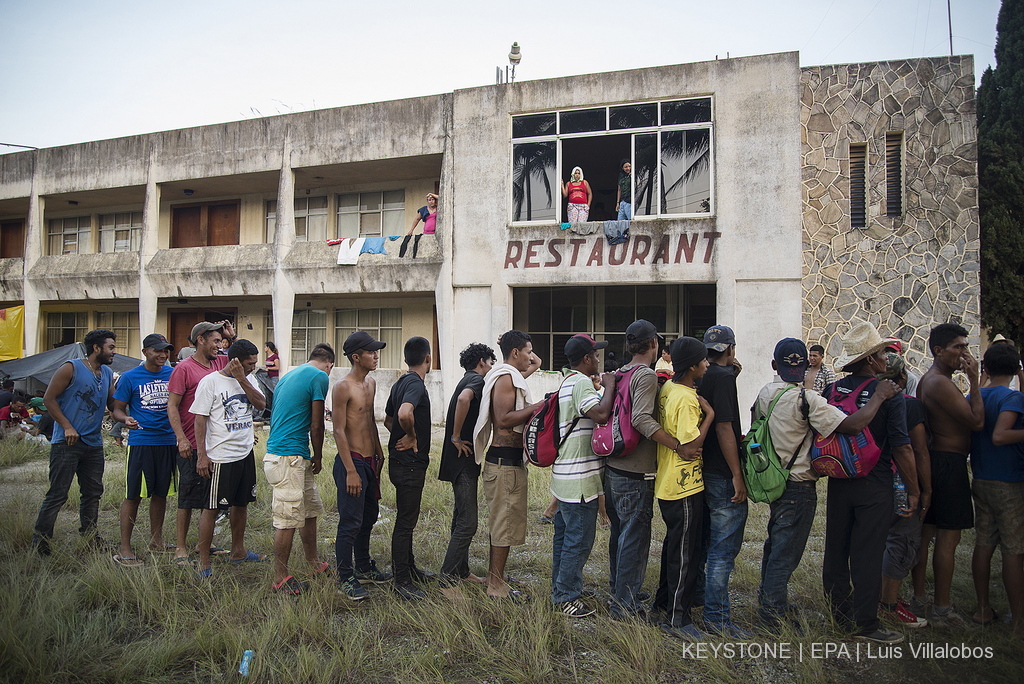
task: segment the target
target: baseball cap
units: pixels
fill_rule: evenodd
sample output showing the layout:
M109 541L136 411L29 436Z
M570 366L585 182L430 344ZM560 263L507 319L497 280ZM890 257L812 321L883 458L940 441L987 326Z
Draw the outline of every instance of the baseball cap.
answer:
M38 411L45 411L47 410L45 406L43 398L39 397L33 397L28 403L30 407Z
M654 337L660 337L654 324L644 319L638 319L628 326L625 332L628 343L641 342L645 341Z
M804 342L795 338L784 338L777 343L773 355L779 376L786 382L803 382L809 363L807 348Z
M376 340L368 333L364 331L355 331L347 337L343 345L343 350L346 356L360 350L375 351L382 349L386 347L386 343Z
M173 345L169 343L165 336L157 333L153 333L146 336L143 341L143 348L151 348L157 351L161 351L167 349L173 349Z
M731 328L723 325L716 325L707 329L704 335L703 340L706 348L721 352L726 351L729 346L736 344L734 332Z
M190 344L195 344L199 335L212 331L221 331L223 327L223 323L218 323L206 322L205 321L196 324L192 329L189 339Z
M593 351L606 348L610 342L606 341L597 342L591 336L584 334L577 334L572 337L565 343L564 350L565 355L571 364L576 364L585 356Z
M886 345L884 349L894 351L898 354L903 355L903 341L898 338L885 338Z

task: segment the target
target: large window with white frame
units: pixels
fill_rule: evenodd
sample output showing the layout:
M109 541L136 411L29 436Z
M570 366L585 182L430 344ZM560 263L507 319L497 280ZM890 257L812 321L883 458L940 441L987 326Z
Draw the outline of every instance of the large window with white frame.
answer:
M96 312L96 328L101 329L108 329L116 334L115 345L116 343L116 353L137 358L141 356L141 342L139 328L139 312L133 311L129 312Z
M307 362L309 354L316 345L327 341L327 309L298 309L293 311L290 363L293 367ZM268 339L274 339L273 311L266 311L266 334ZM278 340L279 353L283 354L284 350Z
M143 215L141 211L121 212L109 214L103 214L99 215L100 239L100 252L105 253L134 251L140 251L143 222Z
M320 241L328 238L328 196L303 197L294 198L294 223L296 239L302 241ZM276 226L276 218L277 200L267 200L266 205L266 242L272 242Z
M48 255L68 255L92 253L92 232L90 216L49 219L48 224Z
M365 331L376 339L386 343L386 347L380 351L379 368L398 369L403 367L402 308L372 308L370 309L340 309L335 312L335 349L342 354L343 344L348 336L358 330Z
M651 102L512 116L512 190L511 217L513 222L557 222L567 220L561 188L575 166L580 166L593 192L589 220L616 219L616 201L622 162L629 161L633 170L626 187L632 199L633 217L705 216L714 212L713 172L714 168L713 112L711 96L667 101Z
M405 231L405 189L342 194L338 195L337 222L337 238L402 235Z

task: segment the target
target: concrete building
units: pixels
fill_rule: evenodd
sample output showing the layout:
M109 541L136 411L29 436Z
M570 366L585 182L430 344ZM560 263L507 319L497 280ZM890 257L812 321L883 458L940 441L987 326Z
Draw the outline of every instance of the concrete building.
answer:
M472 341L490 343L511 326L530 332L547 370L561 366L564 339L579 331L609 340L620 355L624 328L636 317L648 317L670 336L700 333L715 321L735 328L745 369L739 380L742 403L772 376L769 363L774 342L787 334L823 344L836 356L849 321L866 319L909 342L911 365L923 365L928 327L939 321L960 320L978 337L978 224L973 62L968 56L801 68L796 53L779 54L472 88L441 95L270 117L0 156L0 306L26 304L26 354L76 338L98 325L117 330L122 350L135 353L142 334L163 330L179 346L197 320L233 317L241 335L254 341L277 340L285 366L301 363L315 342L339 344L350 331L364 328L388 342L378 374L380 405L402 368L401 345L412 334L433 340L438 371L427 376L437 420L461 371L457 353ZM355 265L340 265L328 238L404 235L433 190L441 195L437 234L422 236L399 257L402 240L384 240L384 254L362 254ZM633 164L634 218L628 243L609 245L599 221L614 218L618 168L624 158ZM590 223L567 226L559 184L578 164L595 192ZM552 381L539 375L538 390Z

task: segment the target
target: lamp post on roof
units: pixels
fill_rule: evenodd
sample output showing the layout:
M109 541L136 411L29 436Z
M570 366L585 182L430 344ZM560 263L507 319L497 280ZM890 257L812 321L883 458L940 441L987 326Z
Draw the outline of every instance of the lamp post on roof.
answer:
M511 49L508 55L509 61L512 67L511 74L511 78L510 82L514 83L515 77L515 71L516 67L520 62L522 58L520 47L517 42L513 42Z

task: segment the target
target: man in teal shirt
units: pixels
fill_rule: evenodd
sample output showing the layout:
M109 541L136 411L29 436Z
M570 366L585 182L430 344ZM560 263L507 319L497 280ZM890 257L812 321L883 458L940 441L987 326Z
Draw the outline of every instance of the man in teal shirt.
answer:
M293 369L280 379L275 389L270 431L264 463L266 477L273 490L274 555L275 559L273 589L291 595L300 595L307 585L296 580L287 570L295 529L298 529L306 558L315 574L327 572L329 564L320 560L317 549L317 517L325 512L313 477L322 470L322 450L325 432L325 401L329 386L329 374L334 365L335 353L329 344L319 344L312 350L308 362Z

